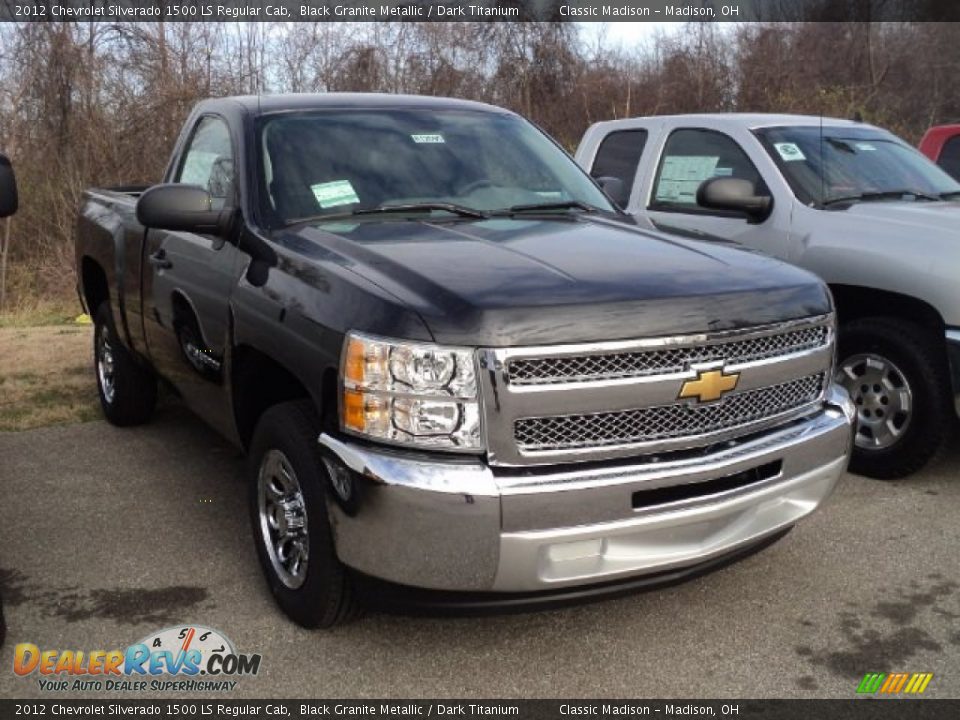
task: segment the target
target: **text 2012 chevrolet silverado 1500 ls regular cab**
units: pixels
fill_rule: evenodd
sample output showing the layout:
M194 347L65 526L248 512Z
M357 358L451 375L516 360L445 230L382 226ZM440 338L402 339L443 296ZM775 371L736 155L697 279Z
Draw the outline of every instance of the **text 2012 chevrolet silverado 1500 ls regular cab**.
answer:
M960 254L960 185L906 143L885 130L859 122L813 116L734 114L662 116L603 122L589 128L576 152L577 161L619 194L618 201L643 226L694 237L701 233L791 262L820 275L832 289L839 319L838 378L858 405L859 419L851 470L883 479L904 476L922 467L953 437L960 406L960 286L957 282Z
M199 104L184 128L162 185L142 190L89 190L81 212L77 245L80 292L95 319L95 362L104 412L117 425L145 422L154 404L157 376L168 379L193 410L250 454L250 509L257 549L274 596L287 614L303 625L330 625L350 614L357 584L450 591L473 602L530 602L682 577L772 538L818 507L847 465L854 413L848 396L833 383L834 321L829 292L813 275L761 256L638 230L616 210L584 172L546 136L517 115L487 105L435 98L333 94L209 100Z

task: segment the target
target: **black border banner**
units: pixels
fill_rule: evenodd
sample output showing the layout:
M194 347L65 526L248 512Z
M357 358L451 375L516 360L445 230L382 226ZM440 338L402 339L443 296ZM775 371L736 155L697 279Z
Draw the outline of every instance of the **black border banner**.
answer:
M953 720L960 716L960 700L912 699L880 699L864 697L846 700L517 700L446 699L442 700L268 700L264 699L236 700L187 699L167 700L143 699L79 700L61 699L23 700L0 700L0 718L37 717L140 717L192 719L247 718L384 718L429 719L462 718L499 718L575 720L618 717L641 718L732 718L739 720L890 720L902 718L913 720Z
M960 20L960 3L950 0L681 0L674 2L665 0L257 0L0 0L0 22L44 22L67 21L111 22L130 21L202 22L291 21L441 21L665 22L839 21L858 22L878 21L911 22Z

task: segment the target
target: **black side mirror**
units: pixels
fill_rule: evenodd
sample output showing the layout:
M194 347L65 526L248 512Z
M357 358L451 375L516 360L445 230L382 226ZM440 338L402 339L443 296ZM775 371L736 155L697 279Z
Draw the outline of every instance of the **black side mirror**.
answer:
M745 216L749 222L760 223L769 216L773 205L773 198L768 195L756 195L753 184L747 180L727 177L719 177L707 180L698 187L696 198L699 206L706 208L736 212Z
M14 171L8 158L4 155L0 153L0 219L14 214L18 208L18 193Z
M233 212L231 208L216 209L212 208L212 197L207 190L197 185L178 184L172 183L153 186L145 191L138 200L136 208L137 219L144 227L207 234L224 235L228 229Z
M609 176L601 176L594 179L609 198L621 208L625 207L629 199L624 183L620 178Z

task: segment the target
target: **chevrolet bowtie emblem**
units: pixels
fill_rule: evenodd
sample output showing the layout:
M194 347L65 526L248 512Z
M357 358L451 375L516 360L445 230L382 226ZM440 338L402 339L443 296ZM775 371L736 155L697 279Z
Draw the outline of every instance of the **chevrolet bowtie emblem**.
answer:
M740 376L739 372L726 374L723 370L711 370L709 371L700 371L696 379L686 381L682 387L678 399L687 399L696 398L698 402L708 402L720 399L724 393L731 391L736 388Z

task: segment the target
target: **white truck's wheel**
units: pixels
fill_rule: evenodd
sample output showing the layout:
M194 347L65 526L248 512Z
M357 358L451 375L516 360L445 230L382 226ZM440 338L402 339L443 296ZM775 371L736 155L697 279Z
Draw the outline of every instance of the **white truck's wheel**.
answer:
M891 479L903 477L920 469L934 458L956 427L951 393L944 391L951 386L944 353L930 333L913 323L895 318L874 317L855 320L843 325L840 331L836 380L848 390L858 409L858 425L850 468L852 472L874 478Z

